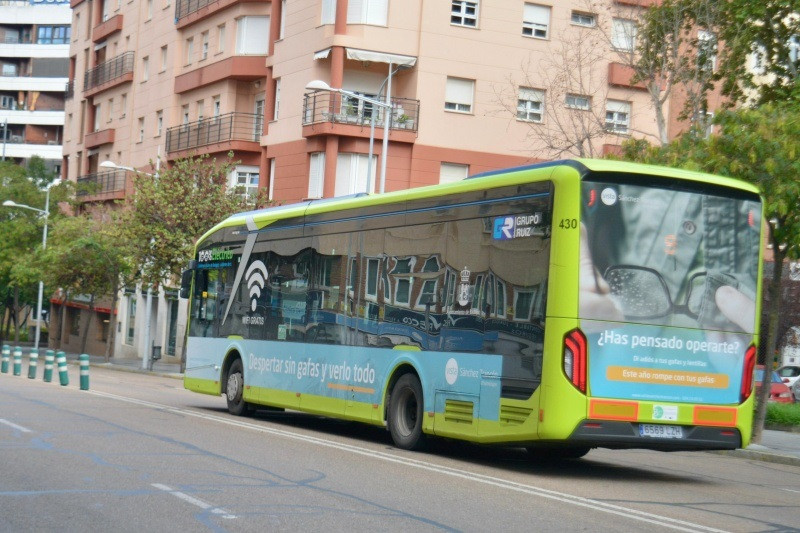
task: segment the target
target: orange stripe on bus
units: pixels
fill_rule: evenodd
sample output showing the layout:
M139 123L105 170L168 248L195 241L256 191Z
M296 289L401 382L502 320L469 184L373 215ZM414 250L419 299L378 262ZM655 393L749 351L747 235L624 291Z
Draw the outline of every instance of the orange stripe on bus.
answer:
M719 407L695 406L693 412L693 422L695 425L716 426L735 426L737 421L738 414L737 409L733 408Z
M328 383L328 388L332 389L350 391L368 394L373 394L376 390L372 388L359 387L345 384L332 383Z
M638 420L638 412L639 406L637 402L630 402L590 399L589 417L593 419L622 420Z

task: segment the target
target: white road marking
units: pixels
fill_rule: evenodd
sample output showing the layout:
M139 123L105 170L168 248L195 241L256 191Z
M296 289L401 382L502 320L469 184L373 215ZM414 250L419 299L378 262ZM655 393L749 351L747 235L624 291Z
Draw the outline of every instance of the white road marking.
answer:
M700 524L582 497L455 468L437 465L429 462L341 443L331 441L286 430L264 427L256 424L195 411L117 395L98 391L89 391L90 394L161 410L211 421L335 449L384 461L400 464L470 481L553 500L668 528L678 531L724 533L725 531Z
M11 422L5 419L0 419L0 424L3 424L24 433L30 433L33 431L29 429Z
M237 516L232 515L223 509L214 506L187 494L173 489L165 485L155 483L151 485L158 489L166 492L186 502L201 508L201 509L210 511L211 513L219 515L223 518L228 519L233 519Z

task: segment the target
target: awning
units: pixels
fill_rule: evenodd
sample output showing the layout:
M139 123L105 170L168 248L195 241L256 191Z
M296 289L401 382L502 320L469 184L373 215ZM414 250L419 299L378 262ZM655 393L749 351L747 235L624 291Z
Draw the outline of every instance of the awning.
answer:
M315 51L314 58L316 60L321 59L325 59L329 57L331 51L330 47L323 50L316 52Z
M346 58L354 60L375 62L391 64L397 66L406 66L411 67L415 65L417 58L413 56L386 53L350 48L346 48ZM314 53L314 59L325 59L329 57L332 48L325 49Z
M346 54L348 59L385 63L390 63L396 66L406 66L411 67L415 65L417 58L412 56L409 56L364 50L350 48L346 48Z

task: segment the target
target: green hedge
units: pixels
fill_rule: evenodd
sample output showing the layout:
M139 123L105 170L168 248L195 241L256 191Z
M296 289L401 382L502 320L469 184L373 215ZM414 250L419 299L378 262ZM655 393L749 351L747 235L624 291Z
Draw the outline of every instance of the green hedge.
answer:
M800 426L800 403L787 404L773 403L769 403L767 406L766 423L771 424L787 426Z

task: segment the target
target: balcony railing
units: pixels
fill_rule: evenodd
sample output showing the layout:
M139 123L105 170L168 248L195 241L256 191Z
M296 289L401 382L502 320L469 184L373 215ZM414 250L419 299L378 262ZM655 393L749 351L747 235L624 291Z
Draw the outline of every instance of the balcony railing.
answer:
M130 73L134 71L134 51L129 51L113 58L87 71L84 76L84 91L87 91Z
M376 128L382 128L384 124L384 116L386 112L383 108L377 108L371 104L346 95L327 91L315 91L304 95L303 125L309 125L317 123L335 123L359 125L369 127L374 113ZM420 104L419 100L404 98L391 98L392 107L390 129L417 131Z
M89 174L78 177L76 195L79 197L91 196L108 193L124 191L126 186L126 170L112 170Z
M212 3L213 3L219 0L178 0L176 3L176 8L175 17L176 21L189 15Z
M74 80L71 80L66 83L65 91L64 95L65 99L70 99L73 97L74 93Z
M233 112L167 129L166 149L168 153L192 149L212 144L233 141L239 141L260 142L263 126L263 117L257 114Z

